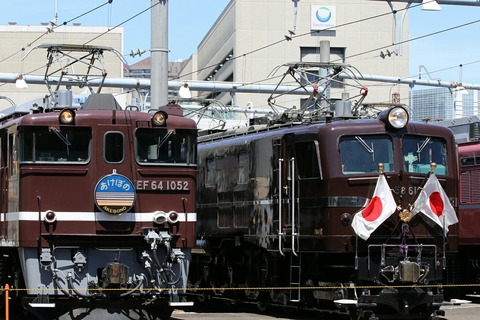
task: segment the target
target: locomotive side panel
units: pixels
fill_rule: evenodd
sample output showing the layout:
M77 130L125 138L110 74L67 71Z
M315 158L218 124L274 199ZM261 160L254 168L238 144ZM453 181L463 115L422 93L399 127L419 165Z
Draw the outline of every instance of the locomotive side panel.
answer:
M278 147L273 145L277 143L275 137L267 136L263 139L251 139L248 135L231 144L225 145L214 142L211 147L205 148L199 147L199 180L206 185L198 191L199 203L199 212L202 216L198 223L199 236L207 236L220 237L224 234L236 235L241 233L243 238L267 249L273 245L272 235L276 232L274 223L278 223L276 214L274 218L275 196L278 192L275 172L277 171ZM258 161L261 157L262 161Z

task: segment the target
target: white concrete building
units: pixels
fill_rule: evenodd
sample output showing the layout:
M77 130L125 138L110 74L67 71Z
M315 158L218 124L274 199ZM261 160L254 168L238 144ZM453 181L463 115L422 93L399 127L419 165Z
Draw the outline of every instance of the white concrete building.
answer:
M401 77L408 77L408 43L395 47L395 38L408 39L408 17L405 17L403 28L395 35L393 14L387 3L382 1L354 0L333 0L329 1L307 0L298 1L298 12L295 20L294 1L278 0L231 0L199 45L197 53L192 55L189 62L181 72L181 79L195 80L228 81L245 84L255 83L275 84L286 69L282 68L274 72L280 65L291 62L319 62L320 54L320 41L328 40L330 44L330 61L352 65L361 73L366 74ZM223 103L241 107L251 106L262 109L268 108L267 99L269 94L247 93L237 93L232 96L228 93L205 92L199 93L199 97L218 97ZM400 93L400 102L408 104L408 86L371 82L360 84L368 87L369 91L364 102L391 102L393 93ZM359 94L360 88L347 85L339 85L331 90L331 98L340 99L342 92L347 92L351 98ZM301 97L296 96L288 96L283 103L299 106ZM401 9L396 15L402 14ZM287 40L286 34L292 40Z
M44 44L95 45L112 48L123 53L123 28L119 27L109 31L108 27L69 25L61 25L54 28L53 32L49 32L50 25L18 25L12 23L8 25L0 25L0 69L0 73L13 73L45 76L47 60L47 51L43 49L33 49L39 45ZM28 89L18 89L13 82L0 84L0 96L7 97L17 104L22 103L45 96L48 92L46 85L28 85ZM114 54L110 52L104 52L103 66L106 70L109 78L123 78L123 62ZM89 92L87 88L72 87L74 96ZM75 65L66 70L68 72L83 73L82 66ZM102 93L119 93L123 90L116 88L103 88ZM10 107L10 103L4 99L0 99L0 110ZM122 104L123 95L117 95L117 100ZM60 67L59 63L54 63L51 69ZM62 64L69 64L65 59Z

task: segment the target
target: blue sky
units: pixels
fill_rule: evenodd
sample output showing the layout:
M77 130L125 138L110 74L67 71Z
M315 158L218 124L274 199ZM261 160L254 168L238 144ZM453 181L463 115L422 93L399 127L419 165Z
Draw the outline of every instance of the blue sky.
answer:
M426 11L415 8L409 12L410 31L409 39L422 38L418 40L410 41L410 75L418 74L419 66L423 65L428 71L432 79L440 79L446 81L453 81L480 84L480 7L472 6L442 5L442 11ZM430 79L427 74L421 78Z
M217 18L229 2L229 0L168 0L169 18L169 60L187 59L196 50L197 46ZM150 10L140 14L151 6L151 0L113 0L112 4L108 4L72 22L79 22L85 26L98 25L115 26L138 14L138 16L122 25L124 29L124 38L125 42L124 49L128 63L136 62L144 58L147 54L139 58L132 59L128 56L129 50L150 49ZM18 0L10 1L2 0L2 12L0 16L0 24L7 24L14 21L19 25L38 25L42 22L47 22L53 19L55 15L55 0ZM68 21L108 2L108 0L57 0L58 24Z
M424 11L417 7L409 9L408 16L410 27L409 39L421 37L421 39L409 42L410 50L410 76L418 77L419 66L423 64L422 72L428 71L430 75L423 74L422 79L440 79L444 81L461 81L465 83L480 83L480 38L480 7L443 5L441 11ZM196 49L198 44L230 0L169 0L169 60L187 59ZM0 24L6 24L13 21L20 25L37 24L49 21L55 17L55 0L15 0L2 2L2 13L0 17ZM151 5L151 0L113 0L112 4L104 6L76 20L84 25L105 25L114 26L147 9ZM130 50L148 49L150 45L150 12L148 11L123 24L125 32L125 55L130 64L143 59L127 57ZM107 0L57 0L58 22L68 21L107 2ZM406 3L394 3L395 10L405 8ZM385 2L385 12L390 12L390 7ZM302 4L300 0L299 5L302 10ZM459 27L464 24L469 26ZM453 30L441 32L448 29Z

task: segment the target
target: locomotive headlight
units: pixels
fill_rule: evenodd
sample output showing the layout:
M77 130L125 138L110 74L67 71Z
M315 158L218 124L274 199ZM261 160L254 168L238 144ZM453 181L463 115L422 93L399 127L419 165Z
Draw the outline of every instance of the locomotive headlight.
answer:
M45 214L44 221L50 224L54 223L57 219L57 217L54 211L50 210L47 210Z
M407 125L409 120L409 116L408 112L404 107L398 106L382 111L379 116L379 119L389 126L395 129L399 129L403 128Z
M177 223L179 220L179 216L177 212L175 211L171 211L167 213L163 211L156 211L153 218L153 222L157 224L163 224L166 222L173 224Z
M154 126L164 126L168 117L168 115L166 112L162 111L158 111L153 115L152 120L152 122Z
M154 217L153 219L154 223L159 224L163 224L168 221L167 214L165 212L161 211L157 211L156 213L155 211Z
M75 114L74 110L70 109L65 109L60 112L59 119L60 123L65 124L70 124L74 122L75 118Z

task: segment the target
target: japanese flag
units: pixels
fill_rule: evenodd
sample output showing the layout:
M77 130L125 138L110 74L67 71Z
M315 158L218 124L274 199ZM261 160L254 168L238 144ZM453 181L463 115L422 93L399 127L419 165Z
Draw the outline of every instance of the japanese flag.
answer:
M363 239L367 240L372 232L376 230L383 222L395 212L396 208L396 204L385 177L382 173L378 179L376 187L372 198L369 202L367 206L360 211L356 213L351 224L356 234Z
M445 235L447 235L449 226L458 222L456 214L449 200L435 174L432 173L428 179L414 204L414 207L412 211L412 216L420 212L422 213L444 229Z

